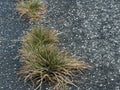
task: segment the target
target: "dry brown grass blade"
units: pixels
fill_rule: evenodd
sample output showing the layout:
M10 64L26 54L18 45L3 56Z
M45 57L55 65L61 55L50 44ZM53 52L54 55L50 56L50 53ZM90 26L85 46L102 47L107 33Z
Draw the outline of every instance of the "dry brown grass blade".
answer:
M35 21L39 20L43 20L44 16L44 14L46 11L46 6L43 2L42 0L23 0L19 1L16 7L20 14L20 18L21 17L25 15L27 15L30 20Z
M42 86L42 84L48 82L50 86L51 86L53 90L67 90L68 85L72 85L78 88L74 83L74 81L73 77L76 76L76 72L81 72L85 69L89 69L90 68L88 64L81 62L75 57L76 58L71 57L69 53L63 50L61 50L57 47L56 42L58 41L57 37L55 33L50 31L51 30L44 31L47 29L40 28L36 27L38 28L34 28L23 37L23 41L22 46L20 50L20 54L23 60L23 65L19 73L23 78L25 83L29 81L32 83L33 87L33 88L40 89ZM47 40L47 44L46 42ZM42 31L39 31L40 30Z

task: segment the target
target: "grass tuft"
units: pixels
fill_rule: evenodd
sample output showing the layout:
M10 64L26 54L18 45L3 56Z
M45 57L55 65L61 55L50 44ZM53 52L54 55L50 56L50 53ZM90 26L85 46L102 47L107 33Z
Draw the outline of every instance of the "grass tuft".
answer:
M30 45L31 44L35 46L35 47L38 46L45 46L50 44L54 44L58 42L58 39L56 35L56 32L52 30L50 30L47 28L43 28L35 26L35 27L32 28L30 32L29 32L23 37L23 41L24 43L22 44L26 45L29 44Z
M58 42L58 39L55 33L55 32L52 31L45 28L39 28L34 27L31 31L26 34L23 39L22 47L20 50L20 54L21 56L23 61L23 65L20 70L19 75L21 75L24 80L24 82L31 82L33 87L36 89L34 90L40 89L43 83L48 83L52 89L53 90L68 90L68 85L73 85L75 86L73 77L74 77L76 72L81 72L85 69L88 69L89 67L90 66L86 64L79 61L79 59L71 57L66 51L62 50L61 50L57 47L56 46L56 42Z
M25 16L23 15L29 16L27 17L31 20L41 20L45 17L43 16L46 10L46 7L44 3L40 0L21 0L23 1L19 1L17 5L17 9L20 13L21 16Z

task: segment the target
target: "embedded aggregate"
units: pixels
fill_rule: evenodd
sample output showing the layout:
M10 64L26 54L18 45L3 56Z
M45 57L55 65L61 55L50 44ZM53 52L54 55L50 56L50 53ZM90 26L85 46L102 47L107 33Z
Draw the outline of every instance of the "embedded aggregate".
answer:
M78 56L87 63L91 65L92 67L89 71L85 71L87 72L83 78L85 79L83 80L77 78L77 84L80 88L80 90L120 90L120 0L46 0L47 8L46 18L45 18L44 22L40 23L41 25L51 27L57 30L62 33L59 35L61 43L61 47L71 52L71 55L76 56ZM17 51L21 44L20 43L19 38L22 37L24 31L26 31L30 24L29 24L28 20L21 18L20 18L18 13L15 9L15 6L17 2L16 0L0 0L0 90L29 90L29 86L24 86L23 82L18 81L18 78L16 74L20 66L20 59L18 55L17 57ZM72 87L71 86L71 90L76 90L76 88Z
M120 1L118 0L61 0L47 0L48 6L48 11L45 25L48 26L54 27L54 28L59 30L63 34L59 35L62 45L61 43L62 47L63 48L69 51L70 51L73 56L80 56L82 60L83 60L92 66L92 69L86 73L85 80L83 81L79 79L77 83L80 88L80 90L120 90Z

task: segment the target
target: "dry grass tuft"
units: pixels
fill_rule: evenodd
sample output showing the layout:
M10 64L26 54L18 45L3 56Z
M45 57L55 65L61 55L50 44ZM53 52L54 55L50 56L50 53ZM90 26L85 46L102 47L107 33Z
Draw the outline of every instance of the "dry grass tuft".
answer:
M76 72L81 72L85 69L88 69L89 67L90 66L86 64L81 62L76 58L71 57L66 51L58 49L55 44L57 41L58 43L58 39L55 34L55 33L50 30L49 30L42 28L33 28L31 32L27 33L23 39L22 48L20 49L20 53L23 61L23 65L20 70L19 75L21 75L24 80L24 82L31 82L33 87L37 90L41 88L42 84L47 83L49 84L52 89L53 90L68 90L68 85L72 85L77 86L72 82L74 82L73 77L74 77Z
M28 16L29 19L33 21L34 20L41 20L45 17L43 16L46 11L46 7L44 3L40 0L23 0L19 1L17 5L17 9L22 17L23 16L25 15Z

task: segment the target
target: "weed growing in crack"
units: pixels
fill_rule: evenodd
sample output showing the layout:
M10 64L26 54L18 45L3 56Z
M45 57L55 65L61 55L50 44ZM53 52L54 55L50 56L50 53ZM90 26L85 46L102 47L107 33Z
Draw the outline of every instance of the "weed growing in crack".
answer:
M72 85L75 86L73 77L77 76L76 75L76 72L81 72L85 69L89 69L89 65L82 62L77 58L75 57L71 57L66 51L62 50L59 49L56 45L57 42L58 44L58 39L55 33L51 30L44 28L33 27L31 31L26 34L23 38L22 46L20 50L19 50L23 61L23 65L21 68L19 73L18 73L24 80L24 82L31 82L33 87L37 90L41 89L42 84L47 83L48 83L52 90L68 90L68 85Z
M17 9L19 12L21 16L28 16L29 19L33 21L34 19L34 21L38 20L42 20L44 18L44 14L46 10L46 7L44 3L40 0L21 0L23 1L19 1L17 5Z

